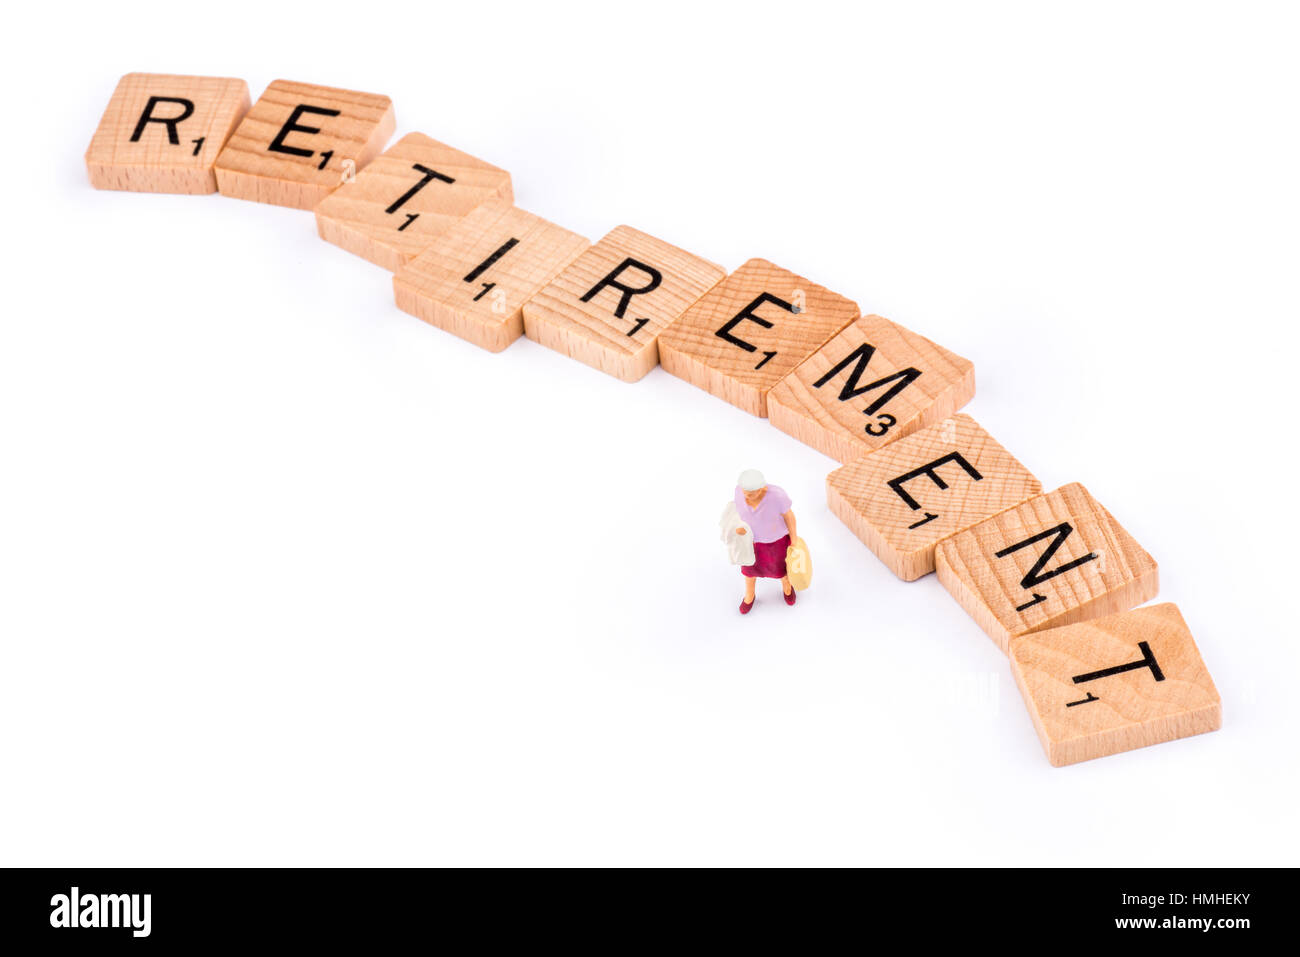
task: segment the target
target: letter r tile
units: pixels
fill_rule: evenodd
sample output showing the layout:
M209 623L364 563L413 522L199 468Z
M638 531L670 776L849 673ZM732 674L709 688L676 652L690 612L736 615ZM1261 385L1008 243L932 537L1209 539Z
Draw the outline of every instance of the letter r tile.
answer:
M660 341L660 358L665 370L756 416L767 416L768 391L824 343L861 314L856 303L763 259L751 259L711 290L665 332Z
M336 189L351 172L359 172L380 153L396 126L391 100L386 96L278 80L272 82L244 117L215 162L218 192L232 197L309 210Z
M134 73L121 77L85 155L89 178L94 188L146 192L201 194L217 192L217 182L212 168L229 136L249 107L249 90L243 79Z
M431 245L394 275L394 289L398 308L494 353L502 350L523 333L522 306L591 245L587 239L501 200L482 205L432 240Z
M945 419L973 397L975 390L974 366L970 361L883 317L871 315L855 320L773 388L769 396L768 413L771 424L841 462L848 462L932 423Z
M510 173L417 132L405 136L314 207L320 237L377 264L394 271L423 251L436 237L482 203L495 199L513 200Z
M721 267L628 226L619 226L593 245L523 307L525 335L539 343L627 382L639 380L659 362L658 338L661 332L726 275Z
M1221 699L1178 606L1165 602L1012 639L1009 655L1014 676L1051 764L1061 766L1219 729L1221 725Z
M938 543L935 556L937 578L1005 653L1014 637L1126 610L1154 597L1158 589L1157 563L1117 521L1077 482L1039 495L968 528Z

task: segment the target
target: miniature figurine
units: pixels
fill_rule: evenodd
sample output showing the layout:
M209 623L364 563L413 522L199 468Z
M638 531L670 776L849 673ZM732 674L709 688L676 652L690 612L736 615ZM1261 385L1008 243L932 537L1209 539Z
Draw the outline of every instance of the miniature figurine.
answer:
M796 594L787 574L787 551L797 539L795 519L788 494L780 487L768 484L760 471L751 469L741 473L735 490L734 507L739 520L733 528L736 538L747 538L752 542L753 561L740 567L745 583L745 595L739 607L740 614L748 614L752 609L756 594L756 578L780 578L785 601L789 605L795 605Z

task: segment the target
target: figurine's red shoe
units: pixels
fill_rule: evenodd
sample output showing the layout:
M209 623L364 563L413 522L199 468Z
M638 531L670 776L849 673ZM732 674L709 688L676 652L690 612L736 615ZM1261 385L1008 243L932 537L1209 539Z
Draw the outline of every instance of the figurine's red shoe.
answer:
M754 602L752 601L747 602L742 599L739 610L742 615L747 614L752 610Z
M787 605L793 606L796 602L796 591L792 588L790 592L784 595L784 599Z

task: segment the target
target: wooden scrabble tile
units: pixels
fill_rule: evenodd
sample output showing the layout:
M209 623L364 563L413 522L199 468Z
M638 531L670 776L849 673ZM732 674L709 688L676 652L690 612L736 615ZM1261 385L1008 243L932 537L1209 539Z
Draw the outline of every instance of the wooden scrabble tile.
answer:
M203 194L217 192L213 165L234 128L249 108L249 90L243 79L133 73L121 77L85 154L88 175L94 188L148 192Z
M845 328L773 388L768 397L768 417L774 426L841 462L847 462L951 415L975 395L974 364L920 335L877 315L864 316Z
M479 207L433 240L430 246L393 276L397 307L492 352L499 352L523 334L523 305L591 245L587 239L500 200Z
M1013 637L1126 610L1154 597L1158 589L1157 563L1080 484L1074 483L1031 499L939 542L935 558L938 579L1005 653Z
M273 81L244 117L218 157L215 168L219 192L227 196L302 209L312 209L350 176L355 175L379 154L396 127L392 104L389 97L281 80Z
M628 226L619 226L593 245L524 306L524 326L527 337L627 382L637 381L659 362L657 340L663 330L725 276L723 268Z
M513 200L510 173L419 133L404 136L351 180L334 191L314 208L320 237L377 264L394 271L423 251L434 239L481 204L493 199Z
M762 259L751 259L710 291L660 337L660 360L665 370L756 416L766 416L769 390L860 314L856 303Z
M1011 666L1051 765L1060 766L1219 729L1221 725L1221 700L1182 615L1173 603L1164 603L1016 638L1010 644Z
M934 571L937 542L1041 493L1041 483L971 417L958 413L940 423L914 433L833 472L827 478L828 507L899 577L908 582Z

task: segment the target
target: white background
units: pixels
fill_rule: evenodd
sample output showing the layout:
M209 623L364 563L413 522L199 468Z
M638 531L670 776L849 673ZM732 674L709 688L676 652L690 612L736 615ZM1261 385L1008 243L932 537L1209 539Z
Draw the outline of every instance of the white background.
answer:
M1296 390L1298 228L1297 23L1285 4L825 5L316 4L312 10L226 3L20 7L7 16L3 324L0 345L0 863L32 865L401 864L940 864L1165 865L1297 863ZM317 239L310 213L226 199L95 192L81 157L119 75L130 70L241 76L256 95L277 76L389 94L400 134L417 129L511 170L518 204L593 238L626 222L731 268L765 256L973 359L980 385L968 410L1051 487L1082 480L1161 563L1161 598L1181 606L1223 697L1223 731L1064 769L1048 766L1002 655L934 580L900 583L826 510L823 483L834 462L660 369L629 386L523 340L492 356L395 310L386 272ZM741 578L726 562L713 524L743 467L759 467L788 490L816 563L816 582L793 610L764 582L754 614L737 615Z

